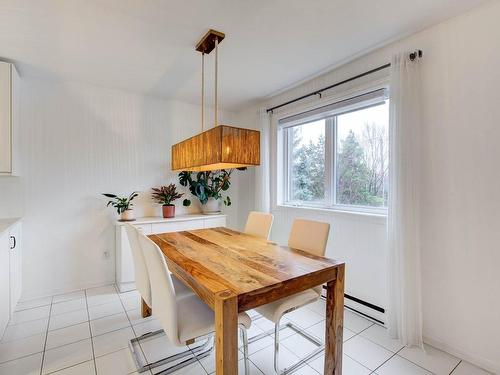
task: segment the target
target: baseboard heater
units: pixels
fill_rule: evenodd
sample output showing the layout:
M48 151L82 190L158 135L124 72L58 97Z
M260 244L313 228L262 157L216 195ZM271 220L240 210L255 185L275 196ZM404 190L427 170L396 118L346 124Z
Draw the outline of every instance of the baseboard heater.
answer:
M349 301L345 301L344 305L348 309L372 320L380 324L384 325L386 323L380 318L385 315L385 309L381 307L348 294L344 294L344 298ZM326 286L323 286L323 288L326 293ZM324 298L326 296L321 296Z

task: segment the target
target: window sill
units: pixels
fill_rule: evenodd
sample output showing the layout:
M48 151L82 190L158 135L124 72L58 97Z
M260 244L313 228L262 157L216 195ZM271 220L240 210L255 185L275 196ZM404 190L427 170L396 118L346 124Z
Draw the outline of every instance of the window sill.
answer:
M387 213L370 212L366 211L350 210L345 210L337 208L316 207L308 206L302 206L283 204L279 204L274 207L278 210L302 210L320 213L325 214L336 214L352 216L362 217L374 219L377 221L383 221L385 224L387 217Z

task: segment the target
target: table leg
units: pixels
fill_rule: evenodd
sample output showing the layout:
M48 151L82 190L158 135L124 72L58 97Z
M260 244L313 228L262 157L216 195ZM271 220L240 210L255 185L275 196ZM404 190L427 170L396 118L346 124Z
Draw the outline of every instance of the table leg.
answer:
M342 375L343 322L344 310L344 284L345 266L342 265L337 268L337 274L336 279L327 283L326 312L325 349L325 356L324 375Z
M146 318L152 315L152 311L151 309L141 297L141 314L142 318Z
M215 325L216 375L236 375L238 372L238 342L237 335L238 313L238 307L237 296L228 290L217 294L215 300Z

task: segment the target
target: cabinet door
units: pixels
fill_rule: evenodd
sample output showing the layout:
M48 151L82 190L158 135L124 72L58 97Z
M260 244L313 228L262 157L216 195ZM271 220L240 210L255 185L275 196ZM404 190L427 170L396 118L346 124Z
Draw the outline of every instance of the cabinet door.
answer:
M189 230L201 229L204 227L203 220L188 220L184 221L178 221L162 223L152 223L152 234L159 233L166 233L182 231Z
M10 316L10 296L9 255L9 239L8 232L6 232L2 235L0 235L0 336L2 336L6 326L7 326Z
M22 288L22 257L21 234L21 224L15 224L9 232L9 240L10 278L10 301L11 311L14 310L21 296Z
M12 171L12 138L11 115L11 64L0 62L0 173L6 173L10 174Z
M134 224L134 225L139 231L145 235L147 235L151 234L151 224Z
M216 217L218 218L214 218L204 219L204 227L206 228L225 227L226 225L226 218L224 217Z

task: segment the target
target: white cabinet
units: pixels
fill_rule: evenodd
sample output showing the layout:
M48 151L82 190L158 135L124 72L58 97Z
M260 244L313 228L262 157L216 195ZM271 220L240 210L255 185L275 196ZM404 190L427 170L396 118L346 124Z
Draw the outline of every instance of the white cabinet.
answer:
M159 218L140 218L131 223L142 231L146 235L158 233L164 233L226 226L226 215L215 215L211 216L203 215L192 215L180 215L174 218L169 219ZM127 235L124 226L122 222L117 222L116 229L116 283L121 293L122 292L135 289L135 280L133 260Z
M221 227L225 227L226 225L226 218L224 217L211 217L204 220L204 228L210 228Z
M0 234L0 337L2 336L10 318L10 285L9 262L9 234L7 230Z
M9 273L10 279L10 302L11 312L13 312L21 296L22 288L22 258L21 235L21 224L19 221L9 229L9 257L10 269Z
M189 230L202 229L204 228L204 220L190 220L186 221L170 222L160 223L156 223L152 224L151 232L152 234L157 233L167 233L183 231Z
M0 219L0 338L2 335L7 325L11 315L15 308L20 298L22 289L21 280L21 222L17 219Z
M13 64L0 61L0 176L15 176L19 174L19 164L18 160L19 152L18 142L19 120L19 100L20 86L19 77Z

